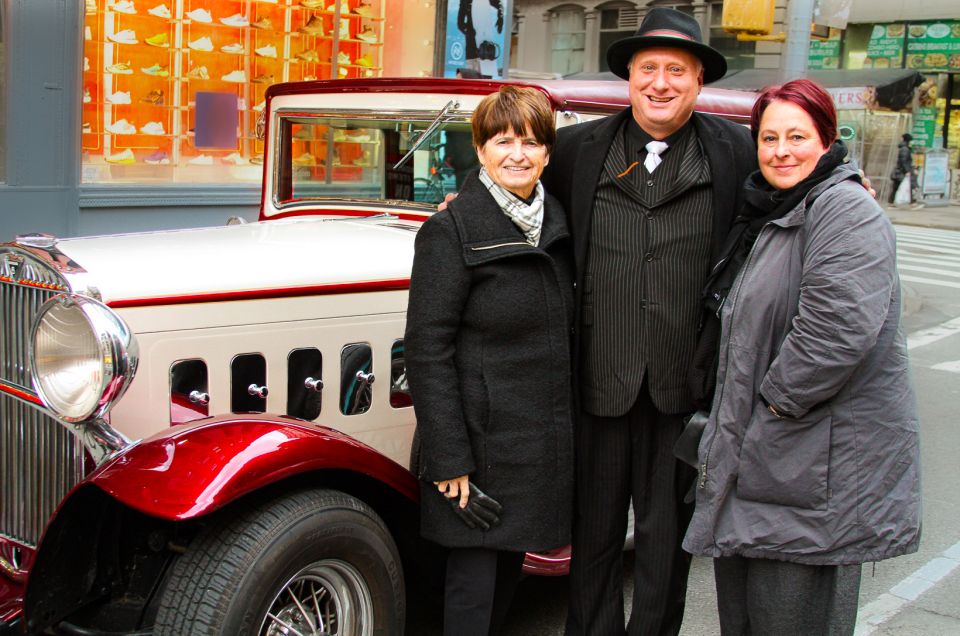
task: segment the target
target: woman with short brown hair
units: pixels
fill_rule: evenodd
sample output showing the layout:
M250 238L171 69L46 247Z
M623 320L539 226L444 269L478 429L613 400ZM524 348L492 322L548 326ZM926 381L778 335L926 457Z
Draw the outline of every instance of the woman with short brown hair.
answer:
M417 236L411 281L405 340L407 371L422 446L418 474L421 480L421 529L423 536L449 548L443 629L446 635L498 634L520 575L525 552L559 548L569 543L573 482L570 338L573 310L573 282L569 238L563 210L538 182L555 138L553 113L545 96L536 89L505 86L482 101L473 115L473 138L481 168L467 177L458 197L424 223Z

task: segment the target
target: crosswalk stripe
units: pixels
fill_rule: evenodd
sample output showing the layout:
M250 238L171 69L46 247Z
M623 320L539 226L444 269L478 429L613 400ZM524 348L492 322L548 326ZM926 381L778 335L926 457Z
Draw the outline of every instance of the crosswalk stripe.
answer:
M943 255L936 257L925 255L921 256L908 253L898 253L897 258L898 262L924 263L929 264L934 264L948 266L956 266L960 267L960 257L956 257Z
M956 249L927 245L918 244L916 245L912 245L906 246L902 245L898 246L898 249L910 248L916 250L921 250L925 252L930 252L949 255L960 255L960 249Z
M900 277L901 281L922 283L937 286L956 288L960 289L960 282L945 281L941 280L909 275L901 275Z
M904 264L899 266L900 271L912 271L932 274L936 274L952 278L960 278L960 271L955 272L941 269L908 264Z
M951 279L960 278L960 233L932 228L920 228L905 226L896 226L897 240L897 262L901 281L950 288L960 288L960 284ZM933 275L939 277L925 276L921 274Z

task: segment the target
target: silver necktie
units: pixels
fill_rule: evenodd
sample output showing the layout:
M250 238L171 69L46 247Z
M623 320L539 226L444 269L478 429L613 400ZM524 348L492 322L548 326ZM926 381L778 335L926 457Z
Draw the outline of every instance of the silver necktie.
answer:
M656 168L662 161L660 154L669 147L665 142L659 141L651 141L645 145L647 153L644 163L647 172L652 174Z

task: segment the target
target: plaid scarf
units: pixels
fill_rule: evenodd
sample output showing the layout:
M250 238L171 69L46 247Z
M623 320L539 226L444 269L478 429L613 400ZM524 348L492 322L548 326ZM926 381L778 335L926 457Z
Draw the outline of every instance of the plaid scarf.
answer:
M533 201L529 205L512 193L494 182L485 169L481 167L479 177L506 216L522 231L531 245L537 246L539 242L543 220L544 200L544 191L541 182L537 182Z

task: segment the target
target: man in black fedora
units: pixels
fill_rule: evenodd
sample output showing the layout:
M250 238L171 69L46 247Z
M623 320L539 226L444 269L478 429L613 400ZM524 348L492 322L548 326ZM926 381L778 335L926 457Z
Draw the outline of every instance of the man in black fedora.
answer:
M693 508L683 500L695 479L695 470L675 459L672 449L683 428L683 418L695 409L695 398L686 381L700 325L700 292L740 203L741 187L748 174L757 168L755 147L746 128L693 110L702 85L721 78L727 69L723 55L703 43L696 20L673 9L651 8L635 35L613 43L606 54L611 71L629 82L631 107L612 117L561 129L543 180L546 189L562 201L569 216L577 268L578 328L574 351L580 414L577 429L577 497L573 544L567 634L624 634L621 553L631 499L635 510L635 585L628 634L676 634L681 627L689 561L680 544Z

